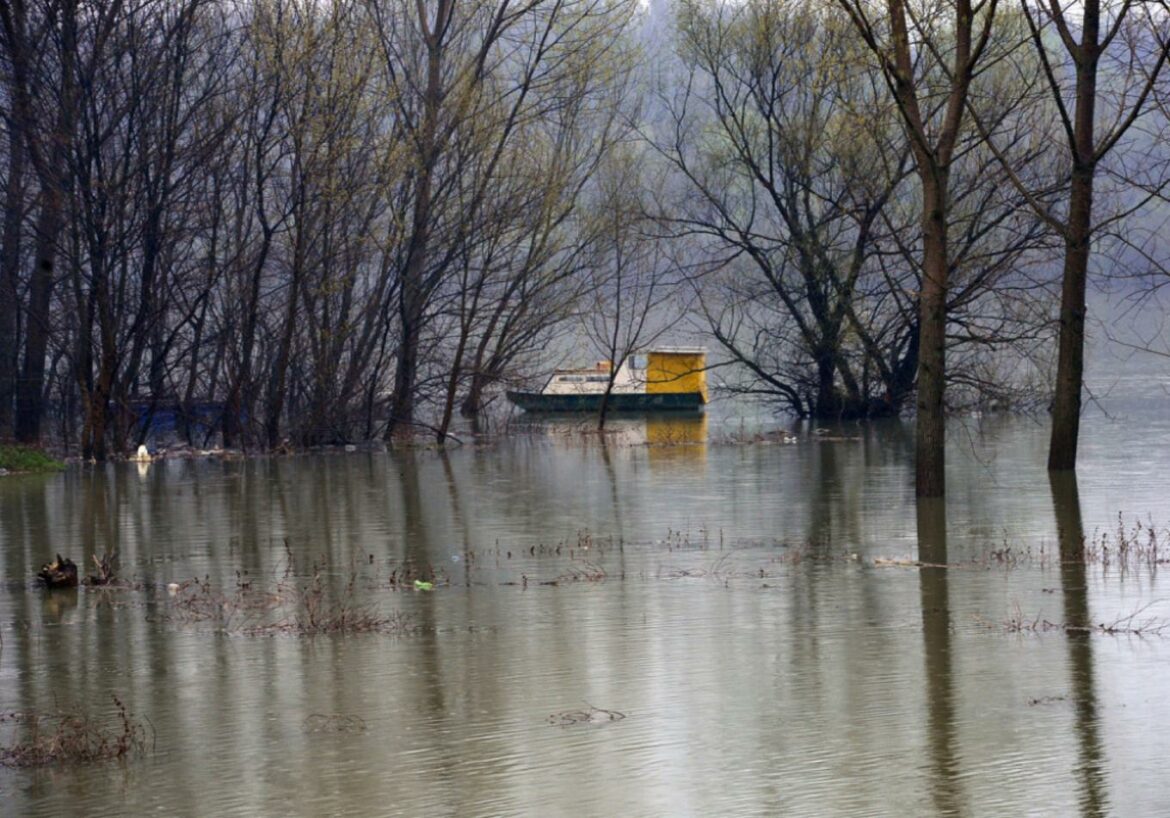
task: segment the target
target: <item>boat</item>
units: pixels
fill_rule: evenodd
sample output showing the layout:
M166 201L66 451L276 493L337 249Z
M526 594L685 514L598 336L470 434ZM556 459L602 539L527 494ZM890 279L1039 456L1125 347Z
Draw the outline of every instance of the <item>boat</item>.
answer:
M707 402L706 367L706 350L700 347L657 347L629 355L614 374L610 361L600 361L592 367L555 370L541 392L507 391L507 399L527 412L556 413L582 413L599 411L612 374L613 387L609 395L607 409L617 412L639 411L697 411Z

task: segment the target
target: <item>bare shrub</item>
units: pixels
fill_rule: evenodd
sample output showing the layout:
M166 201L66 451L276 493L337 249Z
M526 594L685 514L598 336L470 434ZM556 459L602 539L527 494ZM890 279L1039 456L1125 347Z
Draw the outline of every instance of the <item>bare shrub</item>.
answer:
M1089 563L1098 564L1107 569L1113 567L1123 572L1143 568L1152 571L1170 561L1170 553L1165 545L1170 538L1170 530L1156 527L1150 519L1144 523L1139 519L1130 525L1126 524L1123 516L1119 512L1116 530L1112 532L1097 532L1085 541L1083 551L1084 560Z
M171 607L170 618L181 623L216 622L222 632L253 636L284 634L303 636L376 632L402 634L416 630L415 620L400 611L382 614L376 606L359 599L357 571L351 572L345 585L337 595L330 594L320 567L314 565L312 574L305 580L292 579L289 572L272 587L260 587L238 575L235 591L229 594L215 590L208 579L191 581L180 586Z
M1013 614L1000 626L1008 633L1033 633L1062 632L1068 634L1086 634L1148 636L1162 636L1170 626L1170 622L1154 617L1143 617L1144 612L1151 606L1147 605L1131 613L1106 622L1095 623L1053 622L1038 614L1031 617L1024 616L1018 603L1014 605Z
M88 763L123 759L144 753L147 747L147 732L143 722L133 717L119 698L114 696L116 715L113 725L108 725L83 712L69 712L41 713L34 711L0 713L0 734L6 734L0 749L0 765L12 767L31 767L58 764Z

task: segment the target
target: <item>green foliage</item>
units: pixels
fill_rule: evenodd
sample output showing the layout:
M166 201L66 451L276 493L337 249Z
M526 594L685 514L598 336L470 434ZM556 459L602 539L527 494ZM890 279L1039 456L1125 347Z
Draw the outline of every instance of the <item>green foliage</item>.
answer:
M10 472L47 472L56 471L64 468L64 464L52 458L39 449L16 445L0 445L0 469L6 470Z

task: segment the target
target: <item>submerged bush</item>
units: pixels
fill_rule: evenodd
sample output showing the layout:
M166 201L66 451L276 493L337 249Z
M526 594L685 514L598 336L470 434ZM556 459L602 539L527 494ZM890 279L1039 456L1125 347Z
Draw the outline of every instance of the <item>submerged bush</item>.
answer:
M87 763L120 759L146 752L147 734L143 723L132 717L121 700L114 696L116 716L112 725L102 723L83 712L42 713L34 711L0 713L0 765L12 767L31 767L55 764Z
M0 445L0 470L11 472L47 472L56 471L64 468L64 464L54 459L41 450L31 447L15 445Z
M401 612L382 613L375 605L359 599L356 573L351 573L344 587L335 595L329 593L319 567L314 567L312 575L306 579L287 577L272 586L254 586L250 580L238 579L234 593L228 594L215 591L208 579L191 581L175 588L169 619L180 623L213 622L225 633L254 636L283 634L305 636L332 634L382 633L399 635L414 632L418 627L411 617Z

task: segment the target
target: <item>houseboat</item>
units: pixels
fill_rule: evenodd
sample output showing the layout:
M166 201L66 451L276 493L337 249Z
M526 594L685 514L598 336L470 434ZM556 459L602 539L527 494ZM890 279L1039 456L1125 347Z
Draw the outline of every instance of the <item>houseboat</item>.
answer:
M507 396L512 403L529 412L564 413L599 411L612 373L613 387L609 397L608 409L615 411L634 411L699 410L707 401L705 349L694 347L658 347L633 354L613 374L611 362L603 361L590 368L556 370L540 393L508 391Z

